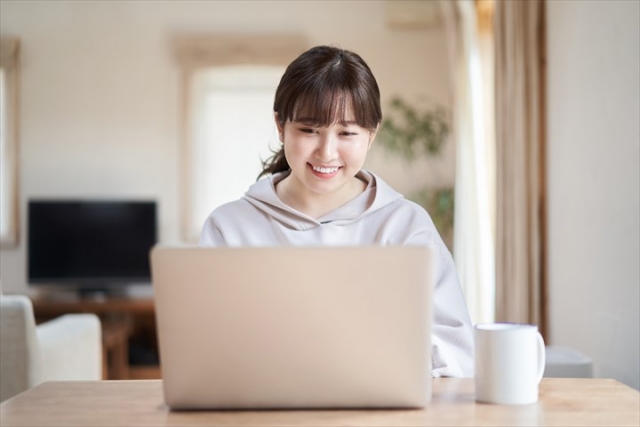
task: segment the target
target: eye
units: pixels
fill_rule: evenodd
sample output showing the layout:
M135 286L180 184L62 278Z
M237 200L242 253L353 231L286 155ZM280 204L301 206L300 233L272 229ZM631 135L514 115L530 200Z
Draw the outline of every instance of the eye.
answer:
M299 129L301 132L310 134L317 133L315 129L311 128L306 128L306 127L304 128L299 128Z
M349 127L347 128L343 128L340 133L341 136L349 137L354 136L356 136L360 134L359 129L357 129L353 127Z

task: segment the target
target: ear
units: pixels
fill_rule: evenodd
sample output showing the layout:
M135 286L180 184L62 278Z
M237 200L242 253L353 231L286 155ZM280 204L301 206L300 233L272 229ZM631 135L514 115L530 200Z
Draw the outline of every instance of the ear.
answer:
M274 112L274 119L278 130L279 138L281 142L284 142L284 125L280 123L279 119L278 114L277 112Z
M377 133L379 129L380 125L378 125L374 131L370 132L369 139L368 150L371 149L374 140Z

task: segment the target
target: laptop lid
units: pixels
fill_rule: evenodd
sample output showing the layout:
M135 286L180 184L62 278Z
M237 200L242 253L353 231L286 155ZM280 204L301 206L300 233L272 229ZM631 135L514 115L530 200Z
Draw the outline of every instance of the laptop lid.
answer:
M430 351L432 276L430 249L423 247L303 247L236 248L167 247L156 246L151 253L152 274L165 402L174 409L423 407L431 398Z

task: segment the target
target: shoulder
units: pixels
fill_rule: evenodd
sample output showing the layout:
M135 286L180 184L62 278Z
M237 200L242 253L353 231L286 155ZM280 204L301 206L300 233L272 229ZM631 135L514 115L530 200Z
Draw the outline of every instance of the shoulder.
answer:
M388 217L390 221L400 227L411 229L417 233L424 233L431 234L437 230L431 217L425 209L425 208L418 204L405 198L401 198L389 203L385 208L381 209L381 213L385 213Z
M243 221L255 215L256 211L255 207L244 198L226 203L214 209L208 217L206 223L221 224Z
M376 176L376 194L374 202L362 219L367 222L370 229L376 229L382 240L388 244L415 245L431 245L437 243L441 240L433 221L427 211L419 204L405 198L382 180Z
M229 237L242 232L248 224L256 224L255 218L258 211L248 202L244 199L240 199L222 205L213 210L205 221L201 231L200 240L200 244L204 246L227 246L229 243Z
M409 219L428 224L433 225L433 222L425 209L419 204L407 199L400 193L393 188L385 181L381 177L374 173L369 171L363 171L372 179L375 186L375 199L369 211L381 210L388 215L392 215L396 217L401 217L406 220Z

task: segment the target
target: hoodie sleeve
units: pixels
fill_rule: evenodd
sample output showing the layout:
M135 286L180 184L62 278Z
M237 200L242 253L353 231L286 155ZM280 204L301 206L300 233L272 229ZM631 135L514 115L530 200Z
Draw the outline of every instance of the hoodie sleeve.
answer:
M432 376L437 377L474 377L474 354L473 331L464 296L455 271L455 266L451 254L441 241L437 246L435 269L434 312L434 322L432 332Z
M199 245L203 247L211 247L226 246L226 244L219 228L216 224L214 220L213 215L210 215L205 222L202 229L199 241Z
M434 321L432 329L432 377L474 377L474 354L473 331L464 296L456 274L453 258L442 240L437 233L430 238L426 238L432 242L425 242L424 235L416 236L409 244L427 244L434 249L434 278L435 282L434 293Z

